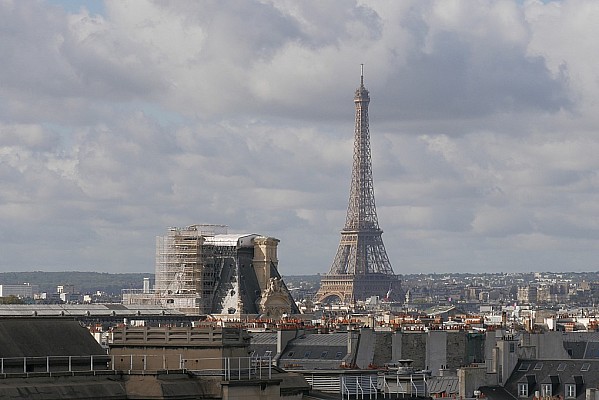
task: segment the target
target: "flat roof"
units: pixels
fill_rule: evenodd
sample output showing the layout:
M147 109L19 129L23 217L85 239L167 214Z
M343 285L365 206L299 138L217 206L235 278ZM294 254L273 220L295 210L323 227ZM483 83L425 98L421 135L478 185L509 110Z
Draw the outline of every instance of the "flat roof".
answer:
M186 314L176 310L153 305L136 305L128 306L116 303L114 304L96 304L32 304L0 305L0 317L47 316L71 316L75 317L96 316L116 316L127 317L165 315L176 316L182 316Z
M212 236L205 236L205 243L209 244L213 244L219 246L226 246L249 245L252 239L261 235L256 234L250 234L247 233L243 234L219 234Z

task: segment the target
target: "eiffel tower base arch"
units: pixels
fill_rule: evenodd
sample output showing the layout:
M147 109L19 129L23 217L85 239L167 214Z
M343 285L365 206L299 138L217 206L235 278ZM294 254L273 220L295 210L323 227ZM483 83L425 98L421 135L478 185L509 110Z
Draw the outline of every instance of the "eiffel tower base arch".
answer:
M338 298L340 303L351 304L361 300L365 300L370 297L377 296L382 299L390 295L388 300L394 301L400 296L401 286L401 281L398 275L394 275L378 273L370 273L366 275L342 274L328 274L323 276L321 280L321 285L315 297L315 301L320 303L332 301L334 298Z

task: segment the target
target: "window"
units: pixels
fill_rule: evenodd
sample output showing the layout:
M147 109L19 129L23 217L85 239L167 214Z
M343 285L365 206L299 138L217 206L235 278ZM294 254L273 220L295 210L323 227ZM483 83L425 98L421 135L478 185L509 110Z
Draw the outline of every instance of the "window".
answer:
M293 357L294 353L295 352L291 351L287 354L287 357Z
M536 363L533 369L533 370L537 371L542 370L543 366L543 363L539 362L540 363Z
M518 397L528 397L528 384L526 383L519 383L518 386Z
M339 359L343 358L342 357L342 352L337 352L336 354L336 358Z
M321 358L323 358L327 356L328 352L329 351L323 351L321 354Z
M566 368L566 364L564 363L560 363L558 366L557 371L563 372Z
M545 397L548 397L552 396L552 385L550 384L541 384L541 395Z
M528 363L526 363L522 362L518 370L521 371L528 371L528 370L530 366L530 364Z
M565 387L565 397L568 398L576 398L576 385L574 384L566 384Z
M509 351L510 353L514 353L515 351L515 343L509 343Z
M272 353L272 351L271 350L267 350L266 352L265 350L264 356L266 357L270 357Z
M310 356L311 352L309 351L307 351L306 353L305 351L304 358L308 358Z
M589 371L590 367L590 363L583 363L583 365L581 367L580 371Z

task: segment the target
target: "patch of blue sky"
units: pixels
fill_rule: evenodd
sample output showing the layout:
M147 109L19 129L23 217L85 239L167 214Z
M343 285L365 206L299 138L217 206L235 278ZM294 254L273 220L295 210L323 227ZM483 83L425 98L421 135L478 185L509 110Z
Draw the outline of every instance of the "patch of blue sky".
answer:
M44 0L49 4L50 4L62 7L67 13L79 13L82 9L86 9L91 15L100 15L105 16L106 8L103 0Z
M186 122L186 118L179 113L167 110L153 103L143 102L132 102L122 105L121 109L127 111L141 111L147 116L158 122L161 126L178 125L182 124Z
M74 129L71 127L58 124L45 122L41 124L42 128L47 131L55 133L59 135L60 139L61 148L64 150L72 148L74 144L73 135Z
M559 3L563 1L564 0L540 0L542 4L555 3ZM531 0L517 0L517 3L521 5L526 3L530 1Z

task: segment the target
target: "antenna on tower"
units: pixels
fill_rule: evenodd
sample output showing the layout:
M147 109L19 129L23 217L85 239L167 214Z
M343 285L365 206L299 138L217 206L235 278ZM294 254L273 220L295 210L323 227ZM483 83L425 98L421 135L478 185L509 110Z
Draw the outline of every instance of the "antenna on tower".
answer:
M362 62L361 67L361 86L363 86L363 80L364 76L363 78L364 72L364 65Z

